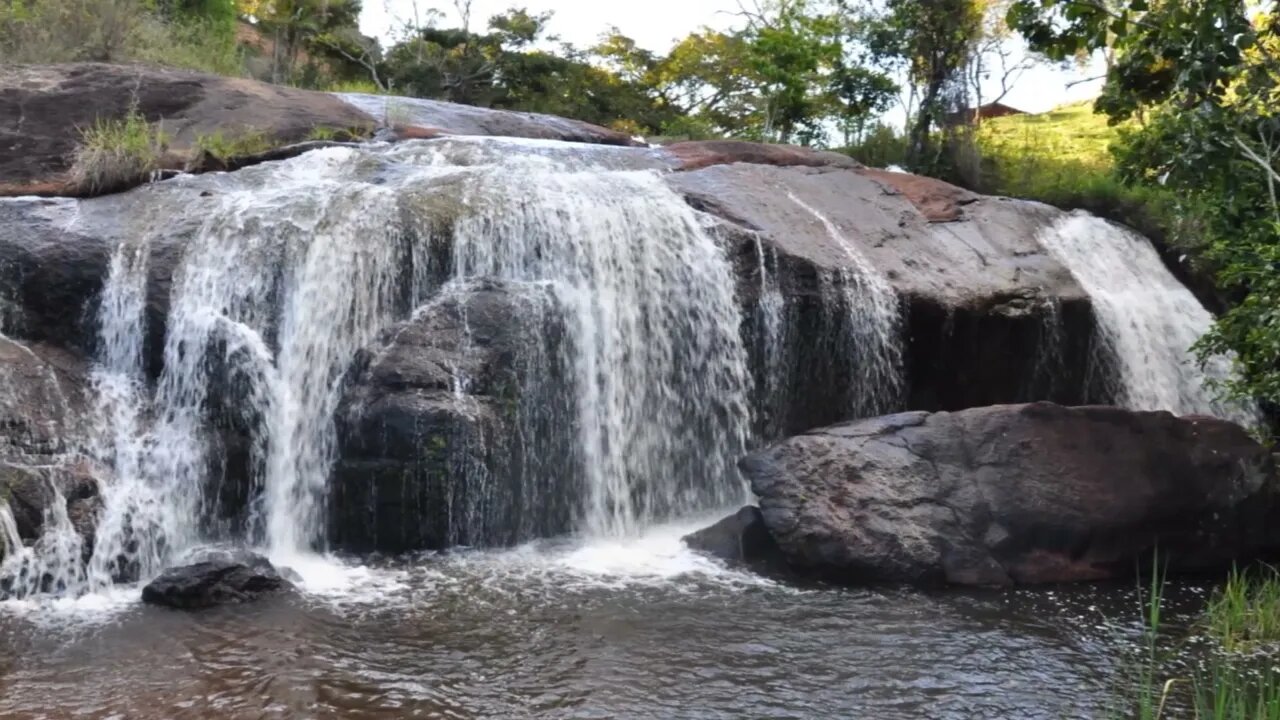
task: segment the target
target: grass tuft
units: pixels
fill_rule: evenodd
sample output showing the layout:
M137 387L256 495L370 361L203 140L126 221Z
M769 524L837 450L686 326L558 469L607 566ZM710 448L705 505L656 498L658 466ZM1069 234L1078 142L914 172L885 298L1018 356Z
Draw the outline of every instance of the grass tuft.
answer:
M122 118L99 118L89 127L81 130L81 141L75 153L71 173L71 184L78 192L93 195L124 189L147 181L159 168L169 140L159 126L148 123L135 108Z
M278 144L261 131L251 130L233 134L224 133L221 129L212 133L199 135L194 142L197 151L223 161L233 158L255 155L271 149Z
M1215 593L1206 610L1206 621L1210 636L1228 652L1248 652L1262 646L1280 644L1280 573L1268 566L1252 571L1232 571L1224 586Z

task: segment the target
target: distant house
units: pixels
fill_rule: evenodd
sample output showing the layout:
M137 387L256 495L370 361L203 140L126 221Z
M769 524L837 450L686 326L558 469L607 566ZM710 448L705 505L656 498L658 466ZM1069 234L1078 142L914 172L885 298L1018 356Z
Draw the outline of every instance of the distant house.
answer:
M976 109L968 108L945 115L943 119L943 125L949 127L974 123L976 119L988 119L1013 115L1028 114L1023 111L1000 103L987 103Z

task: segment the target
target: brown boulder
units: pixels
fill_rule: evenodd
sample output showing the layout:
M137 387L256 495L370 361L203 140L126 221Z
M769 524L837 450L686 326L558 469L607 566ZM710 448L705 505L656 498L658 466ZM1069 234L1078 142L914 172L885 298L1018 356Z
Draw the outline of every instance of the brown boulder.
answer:
M969 409L953 413L912 412L853 422L811 431L749 456L741 464L757 494L764 521L792 568L838 582L896 581L994 585L1130 578L1156 554L1174 572L1213 570L1280 551L1280 490L1269 453L1237 425L1208 417L1177 417L1165 412L1135 412L1112 407L1067 408L1047 403Z

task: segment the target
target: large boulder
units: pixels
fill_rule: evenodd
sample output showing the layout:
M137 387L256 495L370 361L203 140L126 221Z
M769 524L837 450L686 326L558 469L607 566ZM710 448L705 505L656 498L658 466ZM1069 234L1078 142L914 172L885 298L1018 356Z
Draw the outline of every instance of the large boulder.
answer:
M332 484L330 533L335 544L348 550L393 552L460 545L505 545L569 531L576 498L574 460L567 442L568 424L546 424L545 418L569 418L570 389L564 384L559 345L562 333L554 303L543 286L483 281L444 289L439 297L387 333L384 347L363 360L339 412L341 449Z
M735 263L752 359L759 377L781 367L786 376L770 385L784 401L756 400L773 420L760 433L773 438L848 419L907 408L942 410L1042 399L1073 405L1113 401L1099 378L1106 377L1105 356L1095 351L1090 297L1066 268L1041 245L1037 235L1063 217L1063 212L1042 204L976 195L934 179L829 163L807 167L738 162L671 174L667 181L692 204L712 218ZM899 392L872 407L858 407L856 396L868 389L853 381L865 367L858 356L870 344L856 336L842 341L838 322L862 322L873 303L866 288L887 284L897 301L896 324L890 332L900 354ZM771 314L782 327L763 330Z
M786 562L765 523L760 508L748 505L708 527L685 536L682 540L689 547L710 556L718 558L732 565L743 565L765 572L780 572L785 570Z
M1112 407L1067 408L1044 402L936 413L912 412L836 425L797 436L746 457L741 465L757 494L764 522L792 568L837 582L899 581L991 585L1129 578L1156 558L1172 572L1208 571L1280 551L1280 490L1269 452L1233 423L1205 417L1176 417L1166 412L1134 412Z
M220 605L249 602L291 590L293 586L267 559L253 553L238 551L211 554L208 558L191 564L168 569L142 588L143 603L187 610L201 609Z
M149 122L160 124L175 152L191 151L201 136L220 133L228 140L249 133L260 133L274 143L284 144L303 140L317 128L340 130L361 127L374 128L375 119L332 95L248 80L173 69L88 63L45 66L6 66L0 72L0 195L59 194L83 130L101 119L122 118L133 108Z

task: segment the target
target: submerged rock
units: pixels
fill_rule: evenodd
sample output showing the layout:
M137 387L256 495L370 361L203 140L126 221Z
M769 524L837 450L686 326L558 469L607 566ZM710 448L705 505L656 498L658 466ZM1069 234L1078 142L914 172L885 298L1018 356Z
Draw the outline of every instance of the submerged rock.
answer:
M142 599L145 603L181 609L199 609L220 605L253 601L266 596L291 590L293 586L266 558L249 552L216 553L199 562L166 570L143 588Z
M758 496L764 522L791 567L836 582L896 581L977 584L1045 583L1131 577L1156 554L1171 572L1208 571L1280 551L1280 490L1269 453L1237 425L1213 418L1097 407L1070 408L1037 403L972 409L953 413L912 412L853 422L811 431L749 456L741 464Z
M784 569L786 564L777 545L765 524L759 507L747 506L712 525L682 538L683 542L691 548L730 563L744 565L763 571L778 571Z

